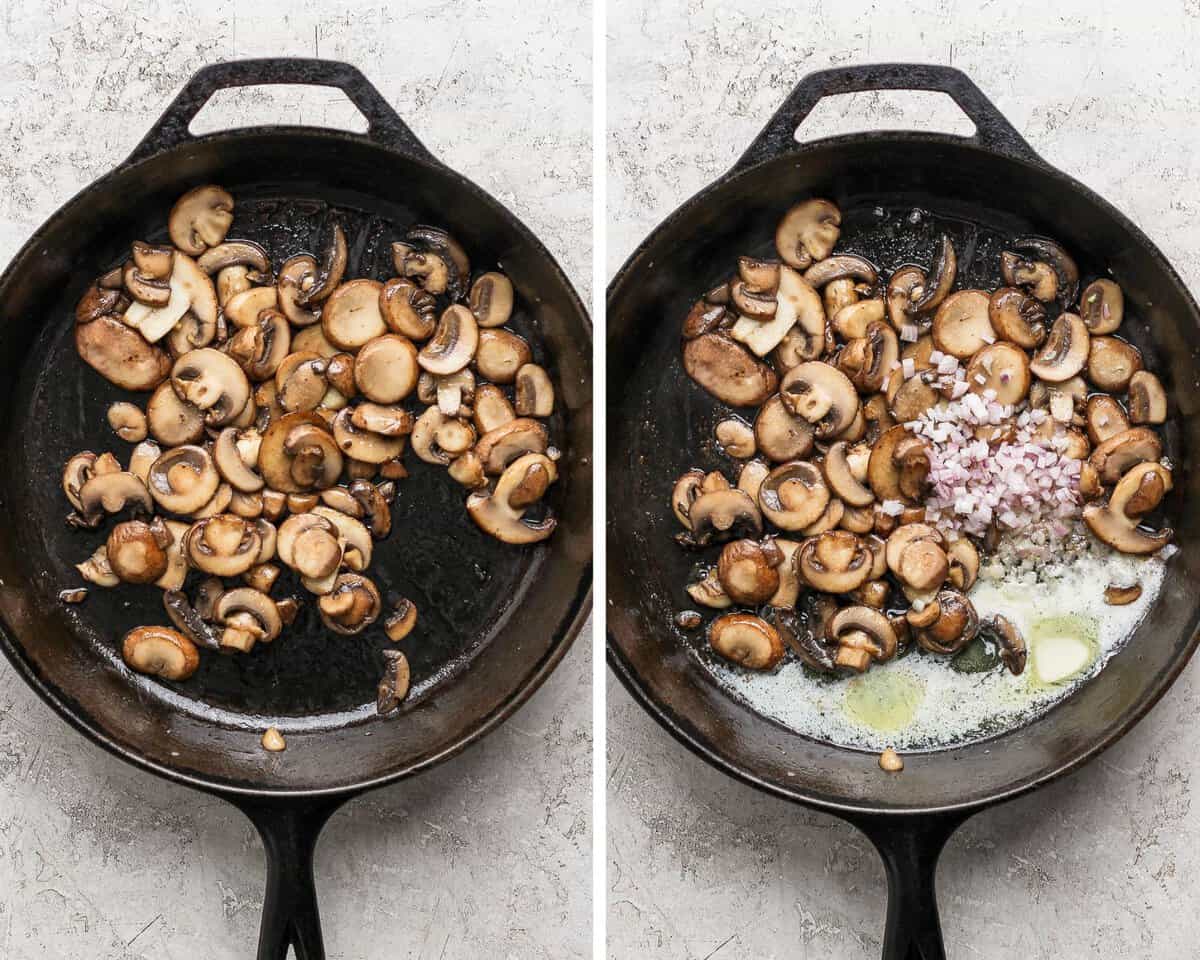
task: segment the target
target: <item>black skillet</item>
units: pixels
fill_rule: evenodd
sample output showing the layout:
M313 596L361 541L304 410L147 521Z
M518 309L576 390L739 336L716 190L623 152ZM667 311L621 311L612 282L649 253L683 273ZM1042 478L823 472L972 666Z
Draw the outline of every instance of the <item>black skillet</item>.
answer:
M1196 646L1200 600L1191 584L1200 558L1200 513L1181 509L1197 485L1190 454L1200 443L1192 384L1200 381L1200 314L1176 273L1144 233L1104 200L1043 161L964 74L949 67L880 64L823 71L804 78L731 171L681 206L630 257L610 286L608 296L608 648L610 665L638 701L687 747L725 772L770 793L840 816L865 831L883 857L889 886L883 956L889 960L944 957L935 893L936 860L950 835L971 814L1073 770L1116 741L1148 711L1183 668ZM1054 236L1078 256L1086 280L1109 269L1126 293L1127 317L1122 332L1140 346L1175 398L1165 436L1177 482L1168 514L1175 521L1178 547L1159 599L1126 647L1095 678L1048 712L1017 729L958 748L908 754L901 775L882 775L873 752L841 748L796 734L723 691L704 665L703 638L677 630L672 616L690 603L682 588L694 559L676 547L669 498L673 480L688 467L730 468L706 446L722 407L687 378L679 362L681 320L699 293L724 280L737 254L772 254L773 227L787 206L809 195L828 196L844 211L841 248L864 254L886 269L910 259L928 265L941 229L949 231L960 254L959 284L996 286L999 245L1019 232ZM887 89L940 91L951 96L977 127L972 138L923 133L870 132L798 144L793 136L800 122L825 95Z
M361 792L422 771L482 737L515 711L552 671L580 629L590 606L591 498L590 321L559 266L531 232L489 195L433 158L375 89L352 66L315 60L255 60L213 65L196 74L127 161L69 201L37 231L0 279L0 370L5 478L0 485L0 615L3 650L26 681L73 726L107 749L146 770L227 799L247 813L262 835L269 862L258 958L282 960L292 943L300 960L324 958L311 862L319 830L336 808ZM104 423L106 406L127 396L79 362L72 345L73 305L93 277L124 258L131 239L160 239L172 201L190 187L210 181L227 186L238 202L231 234L265 244L275 262L315 242L329 215L337 216L350 238L349 276L387 277L390 242L415 221L443 225L463 243L477 270L499 267L513 280L520 301L512 325L529 339L557 385L558 412L549 425L564 454L550 504L560 520L553 538L534 548L510 547L481 534L466 515L462 493L443 471L418 462L399 489L391 538L379 543L370 572L386 598L412 597L421 613L418 627L403 646L413 667L413 689L399 716L382 721L374 713L374 692L388 643L378 624L357 638L336 637L321 628L310 605L287 635L245 657L207 656L195 677L176 686L129 673L116 650L121 634L140 623L165 623L158 591L151 588L96 590L77 608L58 602L58 590L81 583L74 567L102 538L67 528L58 475L67 456L83 448L129 454ZM366 135L299 127L260 127L192 137L187 125L217 89L272 83L313 84L341 89L370 122ZM287 737L286 753L265 754L258 737L272 723Z

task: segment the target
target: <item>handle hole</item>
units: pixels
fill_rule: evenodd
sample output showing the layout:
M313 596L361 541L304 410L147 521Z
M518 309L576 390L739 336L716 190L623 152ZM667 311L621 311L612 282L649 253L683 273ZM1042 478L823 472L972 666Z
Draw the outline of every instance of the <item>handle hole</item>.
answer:
M965 137L975 136L976 127L948 94L935 91L871 91L826 96L819 102L794 133L795 141L800 142L823 137L861 132L873 132L885 129L943 133Z
M361 134L368 130L367 120L341 90L331 87L296 84L281 84L229 88L217 90L191 121L188 132L196 136L241 127L280 124L325 127Z

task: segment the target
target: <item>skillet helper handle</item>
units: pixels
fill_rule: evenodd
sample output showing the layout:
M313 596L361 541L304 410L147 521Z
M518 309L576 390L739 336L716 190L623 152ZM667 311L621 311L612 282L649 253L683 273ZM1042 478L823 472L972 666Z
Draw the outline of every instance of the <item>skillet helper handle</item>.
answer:
M299 802L240 800L237 805L252 821L260 834L267 855L267 885L261 921L257 960L287 960L289 947L294 947L296 960L325 960L326 956L321 929L314 877L314 853L319 834L331 815L347 798L339 797L332 799L303 800Z
M369 123L365 138L382 145L394 148L416 159L434 161L432 155L379 92L355 66L338 61L304 58L265 58L221 62L202 68L191 78L128 158L131 163L193 140L188 126L217 90L250 86L285 84L333 87L342 91Z
M960 139L1013 159L1044 164L1041 158L984 93L961 71L952 67L930 64L885 63L839 67L813 72L801 80L735 165L737 171L768 159L792 152L798 148L795 136L798 127L824 97L843 94L884 90L933 91L949 95L977 128L974 136Z
M884 862L888 891L882 960L946 960L936 898L936 869L941 852L950 837L966 818L963 813L909 818L856 818L851 821L871 840Z

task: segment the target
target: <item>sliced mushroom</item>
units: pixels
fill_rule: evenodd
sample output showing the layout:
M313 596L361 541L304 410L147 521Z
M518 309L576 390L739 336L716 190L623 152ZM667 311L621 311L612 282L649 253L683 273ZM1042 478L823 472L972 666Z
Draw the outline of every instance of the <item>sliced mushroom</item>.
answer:
M251 391L248 379L237 363L226 354L212 348L202 348L185 354L176 360L171 372L172 385L180 399L188 402L203 412L205 423L213 427L223 426L233 420L242 412L250 398Z
M163 627L142 625L125 634L122 645L122 657L127 666L138 672L172 681L183 681L193 675L199 666L199 654L194 644L179 632Z
M1139 463L1159 460L1162 455L1161 441L1151 429L1143 427L1133 427L1108 438L1096 446L1090 457L1090 464L1097 472L1102 483L1107 486L1115 484L1129 469Z
M321 324L325 337L334 345L343 350L354 351L376 337L388 332L380 306L382 286L378 282L366 279L358 279L341 284L326 300L321 310Z
M1099 444L1110 437L1129 429L1130 422L1119 402L1114 398L1106 394L1095 394L1087 399L1086 410L1087 429L1089 438L1093 444Z
M212 650L220 650L220 635L205 618L203 618L178 587L164 590L163 599L163 606L174 627L197 647Z
M285 415L271 422L262 438L258 460L259 471L269 488L284 493L299 493L324 489L335 484L343 467L343 458L339 446L322 418L316 414L298 412ZM348 408L338 413L339 417L349 412Z
M356 408L347 407L337 413L332 422L332 433L337 446L344 456L363 463L380 464L401 456L405 446L405 437L403 433L390 436L359 427L355 421ZM420 420L413 427L413 442L415 450L418 442L417 431L420 426ZM358 422L369 422L361 415Z
M490 384L481 384L477 387L474 401L473 418L477 431L481 436L506 425L517 418L514 408L500 387Z
M338 576L332 590L318 600L318 608L323 624L334 632L344 635L352 635L360 632L376 620L381 612L381 601L378 589L370 579L356 573L345 573Z
M398 709L409 693L411 679L408 660L402 652L393 650L384 650L383 654L385 661L385 668L377 689L377 713L382 716L393 712Z
M370 400L382 404L394 404L410 394L417 387L418 373L418 353L414 345L407 338L393 334L384 334L365 343L357 354L354 365L354 379L359 392Z
M161 454L161 447L156 443L149 440L144 440L135 446L130 456L128 471L141 479L143 483L147 483L150 466ZM64 484L66 478L64 474Z
M798 270L806 269L815 261L823 260L831 254L840 234L841 214L837 206L827 200L814 198L791 207L779 223L775 235L776 250L786 264Z
M830 501L830 493L819 468L808 461L792 461L778 466L769 473L760 486L758 502L763 514L781 529L791 531L804 530L820 518ZM693 519L697 510L693 503Z
M1136 583L1130 586L1126 587L1111 584L1105 588L1104 595L1106 604L1118 606L1127 605L1137 601L1141 596L1143 591L1141 585Z
M1043 381L1062 382L1080 373L1087 362L1090 350L1090 335L1081 318L1074 314L1063 312L1055 321L1045 342L1030 363L1031 372Z
M1129 421L1134 424L1161 424L1165 422L1167 414L1167 400L1166 393L1158 377L1152 373L1144 370L1138 370L1132 374L1128 386Z
M945 538L937 529L924 523L910 523L899 526L887 539L885 557L889 569L904 584L922 592L936 590L949 576L950 564L945 549Z
M1027 648L1023 637L1014 624L1002 615L997 614L980 624L980 631L993 641L998 649L1001 660L1012 675L1017 676L1023 672L1027 658Z
M883 321L885 317L885 304L883 298L872 298L854 302L843 307L836 312L831 321L834 330L844 341L865 337L868 324Z
M930 467L928 447L924 440L913 435L902 425L896 425L885 432L872 448L868 469L868 481L877 499L881 502L890 500L914 503L923 495Z
M761 542L744 539L732 541L723 548L718 563L718 578L726 595L737 604L756 605L767 602L777 591L781 583L780 568L784 555L771 538Z
M681 330L682 336L685 340L692 339L703 334L713 332L733 322L733 318L724 305L714 304L702 298L695 303L685 318Z
M943 233L940 243L939 249L921 293L913 298L910 311L917 314L926 313L937 308L953 288L957 273L957 257L955 249L949 237Z
M701 336L686 342L683 352L684 367L689 376L712 395L732 406L755 406L761 404L775 391L779 380L770 367L758 360L747 350L724 334L714 333Z
M171 294L169 278L174 250L170 246L155 248L136 240L133 245L133 258L125 263L122 274L124 288L131 298L141 304L151 307L163 307L169 302ZM153 270L143 269L143 264Z
M1124 304L1123 293L1119 285L1109 279L1097 279L1087 286L1080 299L1080 315L1090 333L1095 336L1112 334L1118 329L1122 321Z
M782 640L777 630L760 617L747 613L729 613L716 618L709 627L708 639L714 651L727 660L749 669L760 670L772 670L783 658L785 651Z
M112 383L123 389L138 392L150 391L167 378L171 369L171 360L166 351L148 341L137 331L110 315L103 315L85 324L75 325L74 336L76 349L81 359Z
M239 328L228 341L227 352L239 364L250 380L261 382L274 377L292 349L291 328L283 314L273 309L262 310L253 325ZM307 355L320 356L314 353Z
M898 638L895 629L885 614L870 607L862 605L847 607L837 611L829 620L826 629L827 638L838 645L835 661L836 666L862 673L867 669L872 661L882 662L890 659L895 655L898 645Z
M110 533L106 542L106 556L112 572L124 582L142 584L155 582L167 570L167 554L165 548L171 541L171 534L160 520L153 524L138 519L117 524Z
M263 540L262 534L254 523L229 514L221 514L200 520L193 524L183 539L183 551L192 565L203 572L222 577L238 576L257 564Z
M1060 305L1065 307L1075 303L1079 293L1079 272L1075 261L1060 244L1046 238L1034 236L1016 238L1010 245L1015 250L1030 254L1039 258L1037 263L1048 265L1055 275L1058 301Z
M696 603L714 609L726 609L731 606L733 601L726 595L717 575L716 569L706 571L701 578L691 583L686 587L686 591L691 599Z
M279 636L282 628L282 621L276 604L267 594L251 587L237 587L223 593L216 605L216 619L227 627L233 625L237 629L251 632L257 641L269 642Z
M523 518L529 497L522 492L529 488L543 489L558 476L553 461L541 454L529 453L518 458L505 469L490 495L485 492L471 493L467 501L468 512L479 527L490 535L510 544L528 544L546 539L556 526L556 520L551 515L540 521L534 522Z
M417 340L425 340L434 334L437 323L437 308L434 296L405 278L394 278L387 281L380 290L380 312L387 326L393 332Z
M121 582L120 578L114 573L108 561L105 544L101 544L87 560L76 565L76 569L85 580L98 586L109 588L117 587Z
M893 369L900 360L900 347L896 332L888 325L879 320L868 325L863 337L850 340L844 347L838 359L838 367L861 393L875 393L882 389L894 374Z
M945 548L949 563L948 579L955 587L964 592L969 592L977 580L980 566L978 550L972 542L964 537L953 541Z
M948 655L958 652L976 637L979 627L978 616L972 603L965 595L957 591L947 589L938 591L935 600L938 616L933 623L917 631L917 643L924 649L932 653Z
M397 406L387 406L365 402L353 408L350 417L351 424L361 430L389 437L403 436L411 433L414 426L414 419L409 411Z
M842 279L855 279L873 286L877 281L878 275L874 266L863 257L851 254L838 254L819 261L808 268L803 275L804 279L814 287L819 288L830 282Z
M347 264L348 252L345 234L340 224L333 222L329 230L327 240L322 249L321 262L314 281L306 290L302 290L299 297L299 303L303 305L318 304L325 300L342 281Z
M873 565L873 556L863 540L856 535L844 530L829 530L803 542L796 556L796 565L802 579L815 589L828 593L844 593L854 590L868 579Z
M125 312L130 302L120 288L120 282L117 289L106 289L94 282L85 292L77 304L75 314L77 324L84 325L104 316L110 316L117 320Z
M994 401L1003 405L1016 405L1025 398L1031 384L1029 360L1024 350L1008 342L998 342L980 349L971 359L965 371L969 390L974 393L982 394L986 391L991 391Z
M443 312L433 336L418 353L418 361L422 369L434 374L446 375L454 373L466 366L475 356L481 337L476 321L470 311L462 305L454 304Z
M291 351L298 351L315 353L325 358L330 359L342 352L340 348L331 343L325 336L322 328L319 324L301 329L293 334Z
M515 408L517 415L525 417L549 417L554 411L554 389L550 377L542 367L533 363L526 363L519 368L515 377Z
M1137 555L1153 553L1167 545L1173 537L1173 530L1167 527L1153 533L1139 526L1140 516L1156 507L1171 484L1171 473L1156 463L1144 463L1133 467L1117 482L1107 503L1092 502L1083 507L1083 519L1093 534L1107 544L1120 552Z
M327 393L328 387L326 376L328 361L314 353L294 352L287 355L280 364L275 374L276 396L281 409L288 412L315 410Z
M508 322L512 312L514 301L514 291L511 281L503 274L496 272L486 272L475 280L470 289L469 304L479 326L483 328L501 327Z
M736 459L747 459L753 456L756 451L754 430L749 424L737 417L730 417L718 422L714 430L714 434L719 450L727 455Z
M785 406L792 412L812 424L817 438L836 436L851 426L859 407L858 396L854 386L844 373L827 363L815 361L802 364L788 371L781 382L779 392Z
M1040 301L1047 302L1055 300L1060 294L1058 279L1051 265L1041 261L1031 260L1011 251L1004 251L1001 256L1001 274L1005 283L1011 286L1021 288Z
M204 417L199 408L180 398L169 381L162 384L154 391L147 406L147 419L150 434L163 445L173 446L198 442L204 435Z
M889 279L886 292L886 302L888 318L897 333L903 332L906 327L914 327L918 318L913 304L924 294L927 287L927 278L923 269L910 265L896 270Z
M732 338L743 343L755 354L761 357L776 348L794 326L810 335L825 334L825 316L820 297L814 287L797 272L787 267L781 267L778 290L771 296L774 307L770 319L763 320L748 316L739 317L729 332Z
M527 342L522 338L504 329L486 329L479 332L477 349L474 358L474 364L479 373L494 383L507 384L514 382L518 370L531 362L532 355Z
M153 513L153 502L142 480L132 473L118 471L107 473L94 472L80 487L78 495L80 517L84 526L95 527L105 514L116 514L126 510L136 513Z
M253 284L250 278L251 269L241 264L224 268L217 272L215 284L216 293L219 306L223 308L238 294L250 289Z
M1091 336L1087 364L1087 377L1099 389L1111 392L1120 392L1128 388L1132 375L1142 369L1142 357L1140 351L1131 344L1113 336Z
M361 519L375 539L385 539L391 531L391 513L388 498L380 489L365 479L353 480L349 488L350 495L357 503L361 510Z
M998 336L1026 350L1033 350L1040 346L1046 337L1046 311L1042 303L1019 288L1013 287L1001 287L992 293L989 302L989 321Z
M470 273L470 265L465 251L446 231L436 227L418 225L409 230L405 237L405 244L393 244L393 252L397 267L405 276L415 279L428 291L435 294L446 293L451 300L460 300L466 292ZM403 260L398 255L398 247L404 248Z
M124 313L123 322L139 331L148 342L155 343L171 332L189 311L205 330L215 329L218 313L216 292L210 279L191 258L180 253L175 255L171 275L167 282L168 300L164 303L134 302Z
M998 339L989 317L990 297L982 290L960 290L946 298L938 308L933 321L931 332L934 345L943 352L960 359L967 359L983 347Z
M792 413L785 405L781 397L777 394L769 398L760 408L754 424L754 440L758 451L777 463L806 457L813 448L813 428L804 418Z
M545 454L548 448L548 434L545 426L538 421L526 418L519 418L509 422L503 426L488 432L480 438L476 447L476 452L482 462L487 473L493 475L501 473L509 463L526 452Z
M259 244L248 240L228 240L209 248L198 256L197 264L204 272L210 275L217 274L230 267L242 266L248 268L255 275L247 278L259 282L266 280L271 274L271 264L269 256Z
M192 256L198 256L211 247L215 247L223 242L233 219L234 198L221 187L209 184L191 189L178 199L171 210L168 219L168 232L175 247Z
M841 441L832 445L827 452L824 462L825 477L831 490L843 501L853 506L864 507L874 502L875 496L871 489L862 483L852 470L847 455L848 443Z
M251 449L261 449L261 438L256 431L250 431L252 437L248 442L243 440L243 431L230 427L221 431L214 445L213 452L214 462L222 477L238 491L253 493L262 489L265 484L263 479L249 465L257 462L257 454L248 461L243 457L239 447L240 443L247 443Z

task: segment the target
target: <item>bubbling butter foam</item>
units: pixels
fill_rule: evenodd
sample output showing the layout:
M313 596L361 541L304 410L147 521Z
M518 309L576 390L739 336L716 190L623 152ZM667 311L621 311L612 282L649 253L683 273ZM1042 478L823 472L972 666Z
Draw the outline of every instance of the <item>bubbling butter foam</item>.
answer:
M815 675L791 658L771 675L743 670L704 653L704 661L722 686L758 712L803 735L841 746L878 750L890 746L900 749L944 748L976 741L1022 724L1048 709L1099 671L1124 644L1150 608L1161 589L1165 563L1156 557L1134 557L1100 548L1067 563L1009 577L993 569L991 579L984 575L969 594L981 619L1002 613L1021 631L1029 648L1029 664L1017 678L1000 666L978 673L955 671L947 658L914 651L900 659L873 666L859 678L828 678ZM1103 592L1108 585L1127 586L1137 583L1143 588L1139 599L1126 606L1106 605ZM1043 644L1042 672L1053 677L1069 673L1057 682L1046 682L1037 674L1039 644Z

